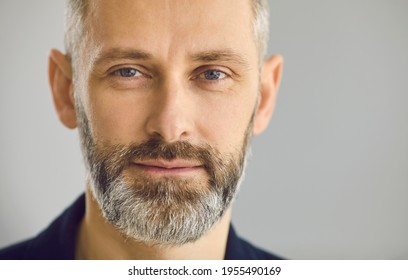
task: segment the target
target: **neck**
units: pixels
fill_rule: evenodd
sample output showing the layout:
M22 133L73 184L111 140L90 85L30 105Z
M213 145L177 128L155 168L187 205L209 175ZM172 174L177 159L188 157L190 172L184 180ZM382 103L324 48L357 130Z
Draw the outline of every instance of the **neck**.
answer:
M217 224L216 223L211 230L195 242L185 244L180 246L160 245L152 245L129 238L120 233L115 227L107 222L103 217L98 204L93 197L88 187L86 193L86 207L85 216L80 226L77 239L76 254L76 259L125 259L142 260L155 259L159 260L208 259L224 259L231 216L230 208Z

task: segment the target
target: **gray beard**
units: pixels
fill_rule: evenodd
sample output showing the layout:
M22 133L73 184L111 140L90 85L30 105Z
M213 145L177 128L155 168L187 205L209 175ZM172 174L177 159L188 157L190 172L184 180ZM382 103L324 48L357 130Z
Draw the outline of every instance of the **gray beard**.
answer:
M181 245L199 239L221 219L233 201L243 179L247 153L253 121L252 117L243 140L243 146L235 155L221 156L219 152L210 146L196 147L189 143L183 142L168 145L159 139L151 139L143 144L121 145L106 145L102 148L98 147L92 136L88 120L81 104L77 102L76 107L81 146L87 169L90 175L89 180L90 189L101 210L105 219L127 237L154 245ZM131 176L125 176L124 172L134 158L139 159L161 159L172 160L177 158L196 159L203 163L208 174L208 180L196 178L182 179L168 178L164 177L159 179L146 176L135 178Z

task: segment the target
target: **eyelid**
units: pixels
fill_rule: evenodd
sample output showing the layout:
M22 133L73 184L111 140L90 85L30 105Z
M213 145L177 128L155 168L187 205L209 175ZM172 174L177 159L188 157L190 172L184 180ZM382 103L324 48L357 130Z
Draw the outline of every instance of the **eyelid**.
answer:
M144 74L138 70L133 68L121 68L111 73L114 75L123 78L133 78L137 77L144 76ZM122 73L123 70L133 70L135 71L134 75L130 76L127 76Z
M234 74L232 71L227 68L213 65L204 65L206 66L202 66L197 69L196 72L198 72L195 76L194 74L194 79L196 79L198 78L206 72L209 71L215 71L223 73L226 76L218 80L214 80L212 81L217 81L222 80L227 78L231 78ZM210 79L209 81L211 81Z
M126 78L128 77L123 77L119 75L116 75L114 74L123 69L133 69L140 73L142 75L133 76L136 77L144 76L146 77L150 77L152 76L148 74L148 70L144 67L139 65L132 65L125 64L121 65L117 65L112 67L107 70L108 75L121 77L122 78ZM130 78L132 78L131 76Z
M224 79L228 77L228 76L225 72L217 70L211 69L212 70L207 70L199 74L198 77L209 81L215 81ZM208 79L205 77L205 73L211 71L222 73L221 74L225 76L223 77L221 77L217 79Z

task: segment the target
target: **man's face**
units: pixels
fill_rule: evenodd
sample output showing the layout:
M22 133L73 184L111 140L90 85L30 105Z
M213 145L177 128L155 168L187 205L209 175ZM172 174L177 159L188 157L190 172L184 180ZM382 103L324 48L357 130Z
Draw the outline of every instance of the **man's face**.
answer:
M127 0L119 1L100 0L92 2L87 28L90 33L75 74L75 85L78 123L86 162L90 173L91 189L106 218L126 234L140 240L162 243L180 244L198 239L221 218L233 198L242 173L247 145L250 137L259 88L258 55L251 23L252 15L249 1L227 0L223 1Z

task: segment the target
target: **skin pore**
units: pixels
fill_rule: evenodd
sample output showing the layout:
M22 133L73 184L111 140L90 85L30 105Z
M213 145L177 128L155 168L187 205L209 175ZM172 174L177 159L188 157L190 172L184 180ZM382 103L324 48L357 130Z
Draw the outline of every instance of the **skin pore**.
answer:
M123 0L120 5L108 0L92 1L88 25L89 35L73 76L69 59L54 49L50 55L50 80L55 106L60 119L67 127L74 128L79 120L77 106L81 104L97 149L109 146L141 143L155 137L169 144L184 141L196 146L210 145L224 158L236 158L245 147L246 132L250 126L253 135L261 133L267 126L273 111L281 73L282 57L274 56L267 60L259 72L258 52L251 26L251 8L248 0L204 1L164 0ZM195 241L180 245L156 243L138 240L125 235L105 219L91 186L92 176L88 174L86 197L86 212L78 233L76 257L80 259L223 259L231 215L230 204L227 210L213 226ZM145 176L155 181L167 179L196 182L187 188L204 190L209 177L203 168L189 168L197 162L187 160L176 164L172 161L156 162L140 161L137 169L125 168L122 175L128 179Z

